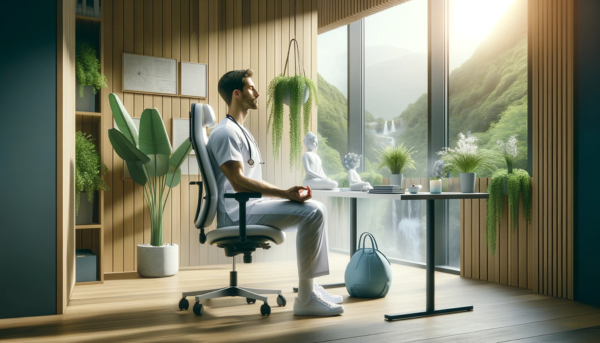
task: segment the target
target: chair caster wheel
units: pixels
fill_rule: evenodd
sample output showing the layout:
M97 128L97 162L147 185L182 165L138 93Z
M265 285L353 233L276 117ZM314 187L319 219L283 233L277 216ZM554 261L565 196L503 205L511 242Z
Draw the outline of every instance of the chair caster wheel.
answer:
M196 302L194 306L193 307L193 311L195 315L200 316L204 313L204 309L202 304L200 302Z
M246 298L247 303L250 304L254 304L256 303L256 299L248 298Z
M277 303L279 307L285 307L287 302L286 301L285 296L284 298L282 294L278 295L277 299Z
M260 309L262 316L269 316L271 312L271 309L269 305L265 302L261 307Z
M179 303L179 309L183 311L184 310L188 310L189 308L189 302L186 298L182 298Z

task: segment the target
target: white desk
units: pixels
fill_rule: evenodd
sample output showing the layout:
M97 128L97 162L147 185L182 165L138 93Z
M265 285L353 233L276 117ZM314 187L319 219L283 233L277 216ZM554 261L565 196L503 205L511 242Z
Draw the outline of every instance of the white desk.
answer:
M350 198L350 252L351 256L356 252L357 240L357 199L400 200L427 200L426 247L427 245L426 260L426 311L420 312L399 314L385 315L385 319L389 321L393 320L404 319L467 311L472 311L474 306L468 306L453 308L441 309L435 310L434 256L435 248L434 244L435 240L435 224L434 219L435 207L435 200L472 199L485 199L489 198L489 194L485 193L472 193L444 192L441 194L431 194L427 192L422 192L415 194L375 194L366 192L354 191L326 190L313 190L311 195L316 196L329 197ZM329 287L344 287L344 283L323 285Z

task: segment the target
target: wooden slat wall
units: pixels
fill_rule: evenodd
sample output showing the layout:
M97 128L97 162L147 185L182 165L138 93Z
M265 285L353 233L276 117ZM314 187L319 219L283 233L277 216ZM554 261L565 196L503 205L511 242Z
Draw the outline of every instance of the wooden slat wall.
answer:
M228 70L252 67L255 72L254 81L262 95L259 110L251 113L246 125L257 139L266 163L263 169L263 179L284 188L301 182L300 172L290 173L287 153L283 154L276 160L272 155L270 136L267 132L266 92L269 81L282 72L289 39L293 37L294 0L137 0L133 1L103 0L103 66L108 86L106 94L113 92L121 98L131 116L139 117L143 109L153 107L159 109L171 137L172 118L188 118L192 102L208 103L216 110L219 120L224 118L227 110L217 91L218 78ZM150 220L142 195L142 188L129 180L123 180L123 161L113 152L107 137L107 131L114 126L107 97L102 97L102 154L109 171L104 178L111 190L105 193L104 228L104 272L130 272L136 270L136 245L150 242ZM122 52L172 58L182 61L208 63L209 85L207 100L128 93L122 91ZM224 263L228 261L220 248L198 244L198 232L192 218L196 211L198 192L197 188L189 186L189 182L201 178L191 165L191 175L183 175L181 185L173 190L164 216L164 240L180 245L180 267ZM317 0L296 0L297 23L296 33L303 55L307 75L316 80ZM288 234L286 242L265 252L259 250L255 255L255 260L260 261L295 258L295 234ZM316 132L316 110L310 128ZM289 138L283 143L283 151L289 150Z
M75 175L75 74L75 0L58 0L57 5L57 314L63 314L70 298L75 282L75 209L74 205Z
M377 13L389 8L403 3L410 0L320 0L318 3L318 33L321 34L356 21L367 16Z
M573 299L573 140L574 14L575 0L529 0L529 45L532 97L530 105L532 109L533 171L532 179L533 192L532 223L528 226L521 212L517 231L509 230L509 220L514 220L506 215L497 237L498 244L495 257L489 253L482 238L485 233L485 201L480 200L478 206L470 201L462 201L461 214L470 217L461 222L462 243L461 260L461 275L531 289L537 293L559 297ZM484 191L490 179L479 179L479 189ZM479 241L472 239L479 234Z

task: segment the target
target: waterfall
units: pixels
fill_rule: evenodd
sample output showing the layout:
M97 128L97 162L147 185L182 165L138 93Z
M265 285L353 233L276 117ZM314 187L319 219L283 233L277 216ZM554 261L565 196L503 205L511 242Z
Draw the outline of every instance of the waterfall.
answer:
M387 121L385 121L384 125L383 134L386 135L389 133L388 130Z
M389 132L394 132L396 131L395 126L394 120L392 120L391 123L391 131Z
M421 250L421 201L393 201L392 210L392 222L396 229L394 233L393 238L398 248L400 254L399 258L415 261L419 261L424 262L424 256Z

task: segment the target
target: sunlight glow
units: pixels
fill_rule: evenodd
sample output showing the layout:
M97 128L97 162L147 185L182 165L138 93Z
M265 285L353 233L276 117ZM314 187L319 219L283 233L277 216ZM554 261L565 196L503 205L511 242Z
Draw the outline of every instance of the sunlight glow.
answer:
M458 67L471 56L478 45L486 38L497 22L515 0L449 0L449 41L451 42L450 53L450 71Z

